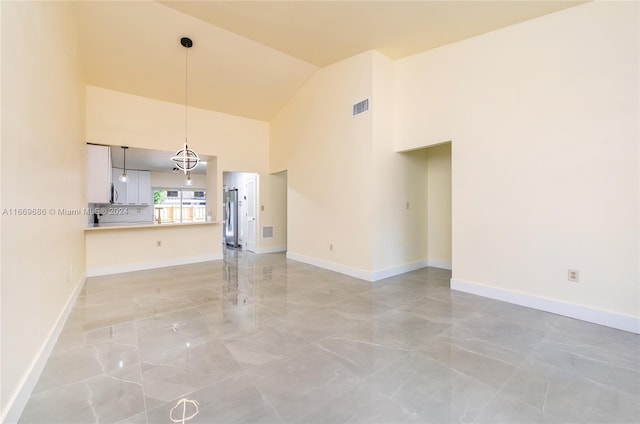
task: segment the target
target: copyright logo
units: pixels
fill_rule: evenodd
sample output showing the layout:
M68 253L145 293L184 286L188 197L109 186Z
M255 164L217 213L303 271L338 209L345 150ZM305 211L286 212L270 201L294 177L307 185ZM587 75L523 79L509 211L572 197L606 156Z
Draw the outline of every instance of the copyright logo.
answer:
M50 215L54 215L56 214L56 210L54 208L50 208L48 211L49 216Z

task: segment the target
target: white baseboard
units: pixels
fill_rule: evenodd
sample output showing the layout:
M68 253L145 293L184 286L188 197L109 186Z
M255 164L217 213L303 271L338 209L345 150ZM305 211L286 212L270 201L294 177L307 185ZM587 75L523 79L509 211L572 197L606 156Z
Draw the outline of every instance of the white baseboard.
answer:
M448 261L436 260L431 260L431 259L426 261L427 265L426 266L443 269L448 270L452 270L452 263Z
M402 274L408 272L423 268L428 266L428 261L422 260L410 263L392 267L376 271L370 271L333 262L322 259L315 258L300 254L295 252L287 251L286 257L290 259L340 273L367 281L372 282Z
M451 278L451 289L478 295L485 297L536 309L609 327L626 331L640 335L640 318L635 317L602 310L586 306L573 304L560 301L511 291L467 281Z
M281 252L285 252L287 251L287 247L286 245L282 245L280 246L275 246L260 248L256 248L254 252L254 253L258 254L277 253Z
M218 260L224 259L222 253L218 254L214 254L198 256L166 259L158 261L113 266L87 269L87 277L107 275L136 271L167 267L171 266L182 265Z
M0 422L7 424L17 423L35 387L67 320L70 313L83 287L87 277L83 275L78 282L45 342L31 364L28 372L23 378L18 387L20 388L9 401L6 413L2 418Z
M332 271L338 272L350 276L368 281L373 281L371 278L371 272L358 268L344 265L321 259L311 257L301 254L289 251L287 251L286 256L287 258Z
M367 281L376 281L388 278L409 272L429 266L427 260L421 260L410 263L392 267L377 271L371 272L371 279Z

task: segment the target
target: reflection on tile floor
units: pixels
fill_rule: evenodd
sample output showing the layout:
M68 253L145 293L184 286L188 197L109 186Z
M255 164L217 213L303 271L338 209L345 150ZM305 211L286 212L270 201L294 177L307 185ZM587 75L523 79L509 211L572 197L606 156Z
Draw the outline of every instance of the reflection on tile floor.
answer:
M448 270L427 268L378 282L370 283L286 259L282 254L256 255L228 250L223 261L145 271L88 279L19 422L24 423L168 423L171 408L183 397L199 402L199 413L188 423L636 423L640 422L640 336L450 290Z

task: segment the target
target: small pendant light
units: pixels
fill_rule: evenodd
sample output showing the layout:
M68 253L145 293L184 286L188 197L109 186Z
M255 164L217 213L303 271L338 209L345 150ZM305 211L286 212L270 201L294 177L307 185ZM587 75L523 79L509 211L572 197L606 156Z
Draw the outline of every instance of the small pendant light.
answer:
M187 57L188 49L192 47L193 43L191 39L183 36L180 41L182 46L185 47L185 141L182 149L176 152L175 156L171 158L175 163L176 167L182 171L187 175L186 185L191 185L192 183L190 175L190 171L194 169L198 164L200 160L196 152L188 148L187 141L187 137L188 97L188 71L187 73L188 67Z
M121 146L121 147L123 150L123 172L120 177L120 181L124 183L128 182L127 181L126 166L126 150L129 148L126 146Z

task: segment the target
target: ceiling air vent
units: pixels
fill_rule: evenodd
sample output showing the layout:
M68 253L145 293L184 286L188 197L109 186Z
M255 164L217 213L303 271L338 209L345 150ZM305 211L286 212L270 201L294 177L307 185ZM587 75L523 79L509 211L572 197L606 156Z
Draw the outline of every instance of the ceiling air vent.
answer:
M369 110L369 99L365 99L365 100L359 102L353 105L352 114L352 116L355 116L365 112Z
M263 226L262 229L262 238L273 238L273 226Z

